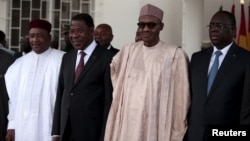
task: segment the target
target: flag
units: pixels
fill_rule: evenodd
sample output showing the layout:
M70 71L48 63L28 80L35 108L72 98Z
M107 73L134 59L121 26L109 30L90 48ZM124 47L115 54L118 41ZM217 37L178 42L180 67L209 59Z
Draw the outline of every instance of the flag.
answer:
M231 9L231 13L235 16L235 4L233 4Z
M241 4L241 14L240 27L238 39L238 45L242 47L243 48L247 49L248 48L247 45L247 39L246 26L245 17L244 8L244 4Z
M221 5L219 9L219 11L223 11L223 6Z
M234 2L231 9L231 13L235 16L235 4ZM236 38L237 28L234 35L234 40L237 44Z
M246 49L250 50L250 4L249 2L248 9L248 29L247 38L248 48Z

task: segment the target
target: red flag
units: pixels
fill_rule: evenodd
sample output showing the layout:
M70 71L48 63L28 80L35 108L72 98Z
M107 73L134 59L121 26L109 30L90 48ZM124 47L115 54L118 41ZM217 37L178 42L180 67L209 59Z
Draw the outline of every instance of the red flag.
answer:
M235 4L233 4L231 9L231 13L235 16Z
M235 5L234 2L231 9L231 13L235 16ZM237 42L236 39L236 37L237 29L234 35L234 41Z
M247 37L246 26L245 17L244 8L244 4L241 4L241 15L240 28L238 40L238 45L242 47L243 48L247 49L248 48L247 45Z

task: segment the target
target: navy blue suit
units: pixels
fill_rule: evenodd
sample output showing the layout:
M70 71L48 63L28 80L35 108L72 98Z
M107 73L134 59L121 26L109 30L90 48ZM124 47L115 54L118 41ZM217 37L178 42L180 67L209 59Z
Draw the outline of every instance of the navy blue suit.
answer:
M247 108L249 109L250 105L250 101L242 100L243 97L250 99L250 93L243 93L246 73L246 67L250 62L250 53L242 48L233 43L225 57L218 71L215 79L211 88L209 95L207 97L207 83L208 79L207 77L209 64L211 56L213 52L213 47L208 48L201 51L193 54L191 59L190 68L190 72L191 98L192 98L189 116L189 125L187 133L187 137L188 141L204 141L208 140L208 126L213 125L240 125L241 123L250 124L246 122L250 122L249 117L245 118L246 119L241 118L242 114L241 110ZM250 114L249 110L246 112L244 114Z

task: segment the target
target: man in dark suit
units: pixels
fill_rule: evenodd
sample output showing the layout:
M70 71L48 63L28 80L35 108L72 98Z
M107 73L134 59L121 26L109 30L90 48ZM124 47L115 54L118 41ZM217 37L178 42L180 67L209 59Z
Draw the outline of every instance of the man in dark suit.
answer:
M115 48L111 45L111 41L113 40L113 35L111 26L107 24L99 24L95 29L94 33L94 37L97 42L103 47L108 49L109 50L114 53L116 53L120 50Z
M26 54L32 50L32 49L29 42L29 36L27 35L28 36L21 37L20 44L20 50L21 48L20 52L18 52L14 54L14 58L16 59Z
M243 92L245 82L244 78L246 71L246 67L250 62L250 53L246 50L236 45L233 40L233 37L236 31L236 24L235 17L230 12L224 11L218 11L212 18L208 26L210 39L213 46L203 50L192 55L190 66L190 81L192 98L187 136L188 141L201 141L214 140L212 136L211 130L216 127L220 129L224 128L229 131L227 128L235 129L232 127L237 127L241 128L242 123L246 124L247 119L241 120L241 110L250 106L250 101L246 101L242 100L242 97L250 97L249 93L245 96ZM208 87L208 80L210 77L210 71L212 70L213 62L217 61L215 53L218 51L222 52L219 58L219 67L211 86L210 91Z
M4 78L4 75L8 68L13 62L14 61L14 57L10 54L3 50L0 50L0 140L3 141L5 140L5 137L7 129L7 124L8 106L8 95L6 89Z
M63 26L63 35L64 39L65 43L64 41L65 45L62 50L66 52L68 52L72 50L73 48L74 50L74 48L71 43L69 37L69 33L70 25L66 24Z
M73 17L71 21L69 34L71 42L75 49L69 52L64 55L60 72L59 79L57 98L54 113L52 135L60 135L60 138L56 136L53 136L53 140L58 140L61 138L62 141L97 141L102 140L104 134L106 121L112 99L112 87L110 75L110 63L114 54L106 49L97 44L93 37L94 29L94 25L92 17L88 14L82 13ZM73 78L78 75L75 71L78 72L78 67L80 63L83 68L78 78ZM85 55L82 60L81 50ZM84 67L80 62L84 60Z

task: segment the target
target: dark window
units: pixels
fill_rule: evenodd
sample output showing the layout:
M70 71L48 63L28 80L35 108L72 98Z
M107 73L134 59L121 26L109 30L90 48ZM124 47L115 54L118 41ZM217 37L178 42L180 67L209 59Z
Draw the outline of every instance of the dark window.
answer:
M55 0L55 4L54 8L56 9L60 9L60 4L61 0Z
M42 3L42 18L46 18L47 8L47 3L48 2L44 1Z
M32 0L32 8L39 9L40 9L40 6L41 0Z
M72 0L72 10L80 10L80 1L78 0Z
M19 35L18 37L19 33L19 29L12 29L11 32L11 46L19 46Z
M21 36L25 36L28 35L29 30L28 27L30 21L28 20L22 20L21 23Z
M54 11L54 16L53 20L54 20L53 24L55 25L53 25L54 27L55 28L59 28L60 14L59 10L58 12L57 10L55 13Z
M40 18L40 11L36 10L32 10L32 19L35 19Z
M20 17L20 10L12 10L12 27L19 27L20 23L19 21Z
M13 0L12 3L12 7L15 8L20 8L20 0Z
M70 17L69 18L70 10L70 3L62 3L62 19L69 19Z
M29 18L30 16L30 8L31 10L30 6L30 2L28 1L23 1L22 4L22 10L21 8L22 12L22 18Z

